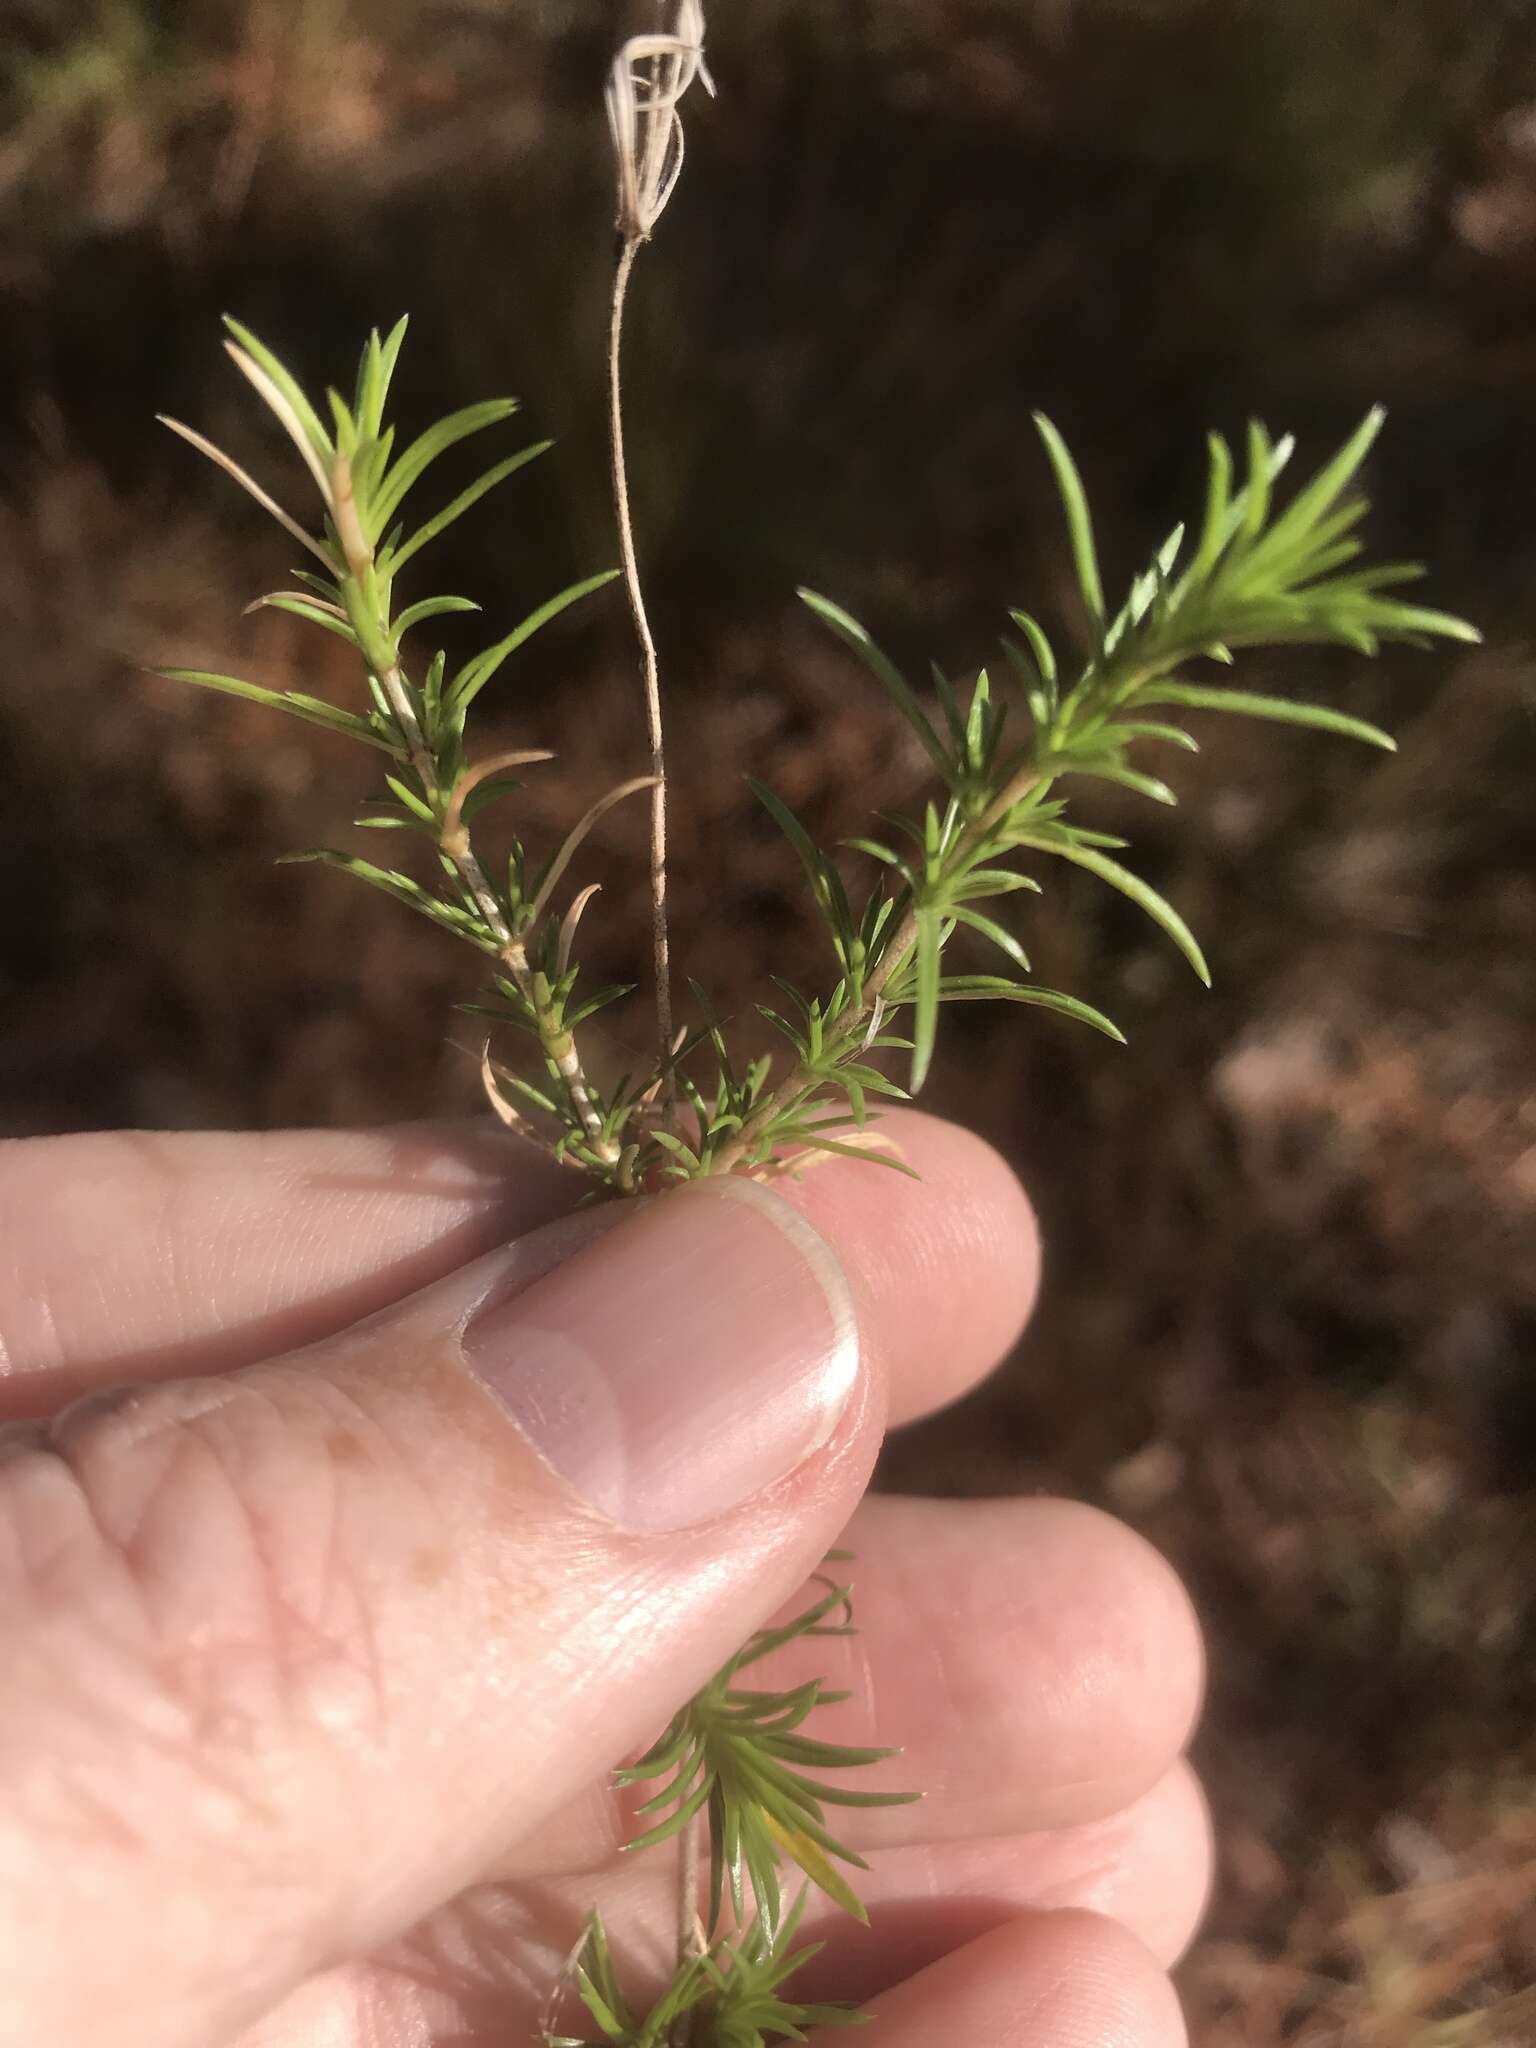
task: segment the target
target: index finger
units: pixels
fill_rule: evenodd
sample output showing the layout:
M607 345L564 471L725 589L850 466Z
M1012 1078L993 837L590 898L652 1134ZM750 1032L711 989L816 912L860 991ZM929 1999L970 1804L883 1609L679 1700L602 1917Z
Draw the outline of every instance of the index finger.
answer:
M370 1132L307 1132L255 1135L120 1133L12 1141L0 1147L0 1420L41 1414L101 1385L231 1370L333 1334L578 1205L588 1189L582 1177L489 1125L426 1123ZM917 1112L896 1112L881 1127L923 1179L920 1185L864 1161L828 1160L776 1185L836 1245L878 1303L896 1421L952 1400L987 1372L1016 1338L1035 1296L1039 1250L1032 1213L1009 1167L974 1135Z
M443 1122L363 1132L309 1131L263 1134L121 1132L11 1141L0 1147L0 1418L42 1413L100 1385L236 1369L340 1330L576 1206L582 1184L530 1146L493 1129Z

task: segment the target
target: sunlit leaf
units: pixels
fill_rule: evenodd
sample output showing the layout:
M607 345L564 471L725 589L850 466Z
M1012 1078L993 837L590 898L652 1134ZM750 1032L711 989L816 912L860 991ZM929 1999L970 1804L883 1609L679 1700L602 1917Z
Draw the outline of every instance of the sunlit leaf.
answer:
M360 741L388 753L394 753L396 749L371 728L366 720L301 693L282 693L239 679L215 673L175 668L164 668L153 671L166 678L252 701L301 719L306 722Z
M419 552L442 534L492 490L547 451L554 444L547 440L527 447L487 471L398 547L387 548L392 573L398 573Z
M467 707L498 671L507 658L543 627L571 606L614 580L619 571L607 571L575 583L545 602L500 641L467 664L451 686L450 695L457 709Z
M1066 520L1080 592L1092 626L1101 628L1105 618L1105 603L1091 516L1080 473L1059 431L1045 414L1037 412L1033 417L1054 472Z
M380 868L360 857L329 849L320 849L283 856L281 864L318 863L336 867L390 896L483 951L496 953L498 944L481 920L467 911L433 896L409 875Z
M941 772L948 775L950 763L947 752L907 681L860 624L834 602L804 587L798 593L803 602L858 655L910 725Z
M375 537L386 529L405 498L435 460L460 441L509 419L519 409L518 400L508 398L484 401L468 406L437 422L404 451L391 472L372 509Z
M1034 846L1083 868L1123 894L1165 931L1189 962L1200 980L1210 987L1211 976L1202 951L1182 918L1153 887L1094 847L1069 840L1043 841L1021 836L1020 846Z
M1327 707L1217 687L1165 683L1152 686L1144 700L1148 705L1171 705L1210 710L1313 729L1356 740L1389 751L1396 751L1396 739L1380 728Z

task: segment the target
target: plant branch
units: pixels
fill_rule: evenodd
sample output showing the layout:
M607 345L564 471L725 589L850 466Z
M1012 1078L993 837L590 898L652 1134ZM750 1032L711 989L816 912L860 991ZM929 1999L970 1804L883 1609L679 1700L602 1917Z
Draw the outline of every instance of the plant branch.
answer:
M637 555L629 493L624 431L622 372L622 344L629 283L642 237L626 232L621 243L614 276L607 358L612 486L624 581L641 656L651 771L650 885L653 965L658 1052L669 1122L676 1122L676 1083L671 1064L674 1034L667 904L667 779L657 651L646 608Z
M887 986L909 956L918 938L918 904L910 901L873 971L865 979L860 999L843 1012L827 1038L827 1054L843 1049L866 1029ZM780 1083L766 1095L735 1137L717 1153L712 1171L722 1173L734 1170L751 1150L758 1136L820 1080L821 1075L798 1062ZM948 867L961 866L983 844L999 822L1039 784L1042 775L1032 759L1018 770L998 797L963 832L951 852Z
M1256 423L1249 429L1247 481L1235 492L1231 450L1213 436L1204 515L1192 536L1182 524L1167 537L1115 616L1108 616L1088 500L1074 461L1054 425L1036 416L1061 497L1090 644L1078 681L1063 694L1049 637L1027 613L1010 614L1025 643L1004 649L1033 726L1030 745L1012 754L1002 744L1007 707L994 702L986 670L979 672L967 710L937 669L938 723L858 621L812 590L801 596L870 671L921 742L949 791L944 811L929 803L925 821L891 820L919 849L906 858L868 840L855 842L903 877L899 893L873 897L857 924L837 870L772 791L758 791L800 855L840 957L844 977L829 999L812 1004L792 990L806 1017L805 1035L785 1025L799 1058L785 1079L764 1095L760 1080L706 1131L698 1170L714 1174L767 1158L776 1140L822 1142L837 1122L806 1123L803 1112L846 1078L850 1122L863 1123L865 1087L890 1085L858 1060L879 1029L879 998L899 976L899 1002L915 1004L911 1089L920 1087L931 1057L940 1002L991 997L1042 1003L1119 1037L1113 1023L1074 998L994 976L955 976L946 990L939 957L949 934L964 924L1030 971L1017 940L976 904L1030 882L978 864L1024 848L1059 856L1117 889L1161 927L1208 986L1209 971L1196 939L1170 903L1104 851L1126 843L1062 821L1062 805L1043 805L1051 783L1064 775L1109 781L1165 805L1178 800L1167 783L1131 764L1127 749L1142 739L1195 747L1181 727L1124 714L1186 705L1320 729L1391 749L1390 735L1336 709L1188 680L1179 672L1192 660L1230 664L1237 647L1341 644L1373 656L1385 640L1478 639L1465 620L1384 594L1421 573L1415 565L1359 563L1364 544L1354 534L1368 506L1348 490L1382 422L1376 410L1284 508L1275 507L1272 488L1291 452Z
M572 1106L595 1153L607 1166L618 1164L622 1148L604 1133L602 1119L593 1101L573 1034L553 1016L542 979L531 969L523 939L512 930L473 848L461 816L462 794L439 790L436 768L399 661L385 661L379 665L378 678L405 741L412 766L428 798L448 799L437 844L456 870L498 945L498 958L537 1019L541 1044L559 1073ZM345 557L349 605L366 609L378 640L389 647L391 622L377 598L369 602L372 555L355 514L350 465L339 452L332 472L337 531Z
M702 1918L702 1869L699 1841L698 1821L694 1819L683 1829L680 1840L678 1902L677 1955L680 1968L708 1953L709 1939ZM672 2035L677 2048L690 2048L697 2035L694 2011L680 2016Z

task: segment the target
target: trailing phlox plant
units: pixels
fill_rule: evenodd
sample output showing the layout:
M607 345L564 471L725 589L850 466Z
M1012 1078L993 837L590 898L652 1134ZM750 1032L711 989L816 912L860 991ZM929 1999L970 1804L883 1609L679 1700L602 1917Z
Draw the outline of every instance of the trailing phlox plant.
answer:
M700 989L695 1022L675 1025L666 914L666 770L657 651L645 610L624 459L621 348L628 281L682 171L681 99L707 73L700 0L680 0L670 29L626 43L611 69L606 98L617 167L619 246L607 357L620 565L579 579L457 665L422 637L436 619L478 609L467 597L412 593L418 557L551 445L539 440L503 456L454 498L422 517L417 498L445 452L514 418L512 398L469 405L406 440L391 415L391 388L407 325L369 336L353 387L314 400L259 337L229 320L228 353L291 444L312 510L297 516L194 428L166 423L246 489L304 553L290 586L258 599L348 643L358 661L358 694L350 707L205 671L166 670L181 681L255 700L370 750L382 780L354 826L417 847L399 865L331 847L288 857L325 862L398 900L482 957L485 1093L500 1118L614 1199L709 1175L771 1173L808 1154L845 1154L905 1172L899 1153L869 1142L882 1102L916 1096L928 1075L944 1006L984 1000L1031 1006L1120 1040L1118 1026L1081 996L1037 983L1017 924L1020 900L1043 890L1056 863L1085 871L1138 906L1206 982L1206 957L1178 911L1133 870L1126 841L1078 820L1083 785L1108 782L1161 806L1177 801L1158 764L1197 747L1182 714L1211 712L1300 726L1390 750L1389 734L1328 705L1253 692L1227 680L1242 652L1288 645L1341 646L1370 657L1385 643L1476 640L1465 622L1400 595L1420 569L1366 558L1360 472L1383 421L1374 410L1322 468L1287 496L1292 444L1253 424L1239 449L1212 435L1203 503L1160 543L1118 607L1107 602L1087 493L1070 451L1048 418L1035 421L1063 508L1084 641L1070 656L1029 611L1009 611L995 661L975 676L912 681L842 607L809 589L800 594L917 736L933 793L838 848L821 847L772 789L753 787L799 861L827 947L827 978L813 989L780 984L760 1007L782 1050L744 1062ZM586 2031L547 2033L548 2046L750 2048L858 2017L792 1996L809 1887L862 1917L853 1879L862 1862L832 1831L826 1809L893 1802L911 1795L850 1788L847 1775L894 1752L823 1743L806 1730L818 1708L843 1696L814 1681L783 1690L757 1683L759 1663L792 1641L851 1630L850 1588L831 1579L801 1615L752 1637L619 1780L644 1792L632 1853L681 1843L682 1906L676 1975L643 2011L626 1991L605 1930L595 1919L572 1972ZM467 737L477 704L533 634L621 577L640 649L649 757L644 771L601 794L555 846L486 851L487 814L514 815L523 776L551 757L538 747L476 757ZM583 841L611 806L644 794L650 803L656 1055L642 1070L611 1084L596 1077L582 1048L589 1026L631 991L582 979L580 932L596 891L576 873ZM996 957L992 973L952 964L961 933Z

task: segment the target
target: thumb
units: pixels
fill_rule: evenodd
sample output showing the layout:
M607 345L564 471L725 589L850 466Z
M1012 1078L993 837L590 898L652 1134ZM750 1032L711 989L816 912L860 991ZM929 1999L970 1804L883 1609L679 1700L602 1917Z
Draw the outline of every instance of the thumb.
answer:
M656 1730L800 1581L845 1520L869 1474L879 1423L847 1283L824 1241L777 1195L733 1179L554 1224L333 1341L235 1375L92 1398L44 1427L0 1439L0 2043L67 2040L75 2048L208 2048L254 2018L309 1973L399 1935Z

